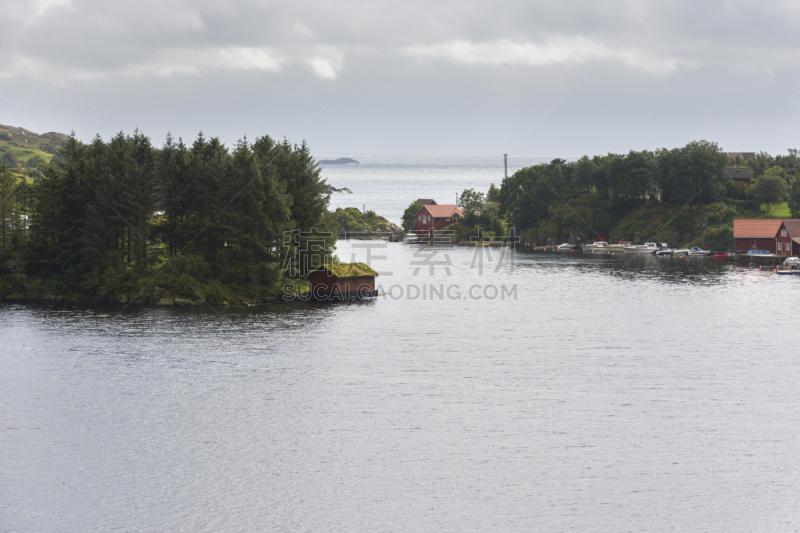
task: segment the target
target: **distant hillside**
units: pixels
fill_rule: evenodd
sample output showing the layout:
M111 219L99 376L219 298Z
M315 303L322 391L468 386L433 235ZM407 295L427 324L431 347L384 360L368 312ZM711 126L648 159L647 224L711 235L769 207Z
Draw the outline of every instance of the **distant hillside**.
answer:
M28 166L29 161L36 157L40 158L33 161L33 167L41 162L48 163L58 148L70 137L62 133L52 132L37 134L26 129L14 126L0 125L0 161L9 167L21 169Z

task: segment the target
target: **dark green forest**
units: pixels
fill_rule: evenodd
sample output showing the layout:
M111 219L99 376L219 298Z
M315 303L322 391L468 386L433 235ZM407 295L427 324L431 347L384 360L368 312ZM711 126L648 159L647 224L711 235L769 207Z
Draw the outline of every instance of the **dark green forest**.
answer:
M593 235L609 235L612 239L651 240L659 237L677 244L701 244L721 249L733 246L732 219L770 216L770 205L786 201L793 217L800 217L800 160L797 150L790 149L787 155L772 156L762 152L746 159L738 157L732 159L713 142L693 141L683 147L580 158L572 163L561 159L521 169L502 181L501 187L491 189L484 205L496 207L498 214L519 230L527 233L526 241L541 244L561 242L577 235L585 241ZM736 182L723 170L728 167L749 168L754 179L752 186Z
M285 232L324 230L327 207L326 186L306 144L294 145L263 136L251 143L245 138L229 149L216 138L206 138L201 132L190 146L168 135L162 147L154 147L149 138L137 130L131 135L120 133L106 142L98 136L87 145L70 136L35 180L20 180L0 164L0 297L152 302L167 298L214 302L263 300L275 297L286 280L287 270L302 274L307 266L301 240L285 238ZM325 246L331 248L335 243L328 237Z

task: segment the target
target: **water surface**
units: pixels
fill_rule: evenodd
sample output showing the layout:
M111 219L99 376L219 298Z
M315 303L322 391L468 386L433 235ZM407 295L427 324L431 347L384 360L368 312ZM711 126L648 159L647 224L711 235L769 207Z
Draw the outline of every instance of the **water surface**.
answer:
M569 256L537 253L484 261L481 275L475 249L446 249L451 274L411 263L423 260L415 248L392 243L379 252L388 259L375 262L384 289L404 287L404 298L335 305L301 303L243 308L130 308L0 304L0 531L321 531L796 531L800 525L799 365L795 352L799 281L709 260ZM454 286L461 299L408 299L408 286ZM486 286L517 286L516 297L470 299L467 294L494 294ZM340 256L362 258L365 251L340 242Z

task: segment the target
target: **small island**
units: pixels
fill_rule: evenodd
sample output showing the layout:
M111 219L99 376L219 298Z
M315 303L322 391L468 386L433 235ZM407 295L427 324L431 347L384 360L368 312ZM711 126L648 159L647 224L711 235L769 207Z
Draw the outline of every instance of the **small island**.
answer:
M328 195L336 193L349 194L354 194L352 193L354 192L347 188L342 188L340 189L335 187L329 184L325 193L327 195Z
M318 163L322 165L333 164L343 165L348 164L360 164L357 160L350 158L341 158L333 160L320 160Z

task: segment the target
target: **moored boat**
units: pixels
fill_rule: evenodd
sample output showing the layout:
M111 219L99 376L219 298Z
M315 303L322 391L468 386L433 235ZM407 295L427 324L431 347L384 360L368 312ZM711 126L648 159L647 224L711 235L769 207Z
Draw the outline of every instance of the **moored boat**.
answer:
M619 241L615 244L609 244L608 251L621 253L624 252L624 248L633 244L631 241Z
M667 243L646 242L645 244L639 245L628 246L624 248L624 253L647 254L653 254L659 250L663 248L668 248Z
M681 248L679 249L674 249L673 251L673 255L686 256L688 255L689 251L689 250L685 248Z
M571 251L573 251L580 248L579 246L570 244L568 243L563 243L557 247L556 250L560 252Z
M582 251L586 252L595 253L604 253L608 252L610 247L607 241L597 241L582 247Z
M711 251L707 250L703 250L699 247L695 246L689 250L688 255L690 256L705 257L709 257L714 254Z
M404 235L402 242L405 244L418 244L420 241L419 237L414 232L410 232Z
M716 253L718 254L714 254L712 257L716 259L726 259L730 256L729 255L728 253Z

